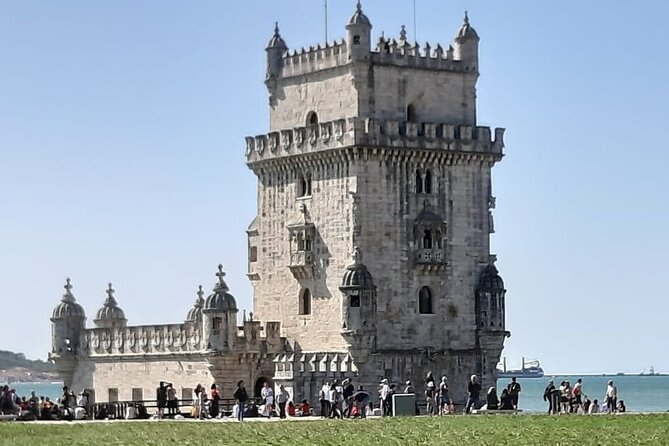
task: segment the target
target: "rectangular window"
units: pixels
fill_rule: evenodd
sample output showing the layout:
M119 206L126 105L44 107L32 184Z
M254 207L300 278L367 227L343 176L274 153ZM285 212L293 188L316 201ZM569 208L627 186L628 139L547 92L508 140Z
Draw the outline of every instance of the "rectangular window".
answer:
M143 401L143 389L141 388L133 388L132 391L132 401Z
M258 254L256 246L251 246L249 250L249 261L252 262L257 262L257 254Z
M212 321L212 326L213 330L220 330L222 326L222 318L218 317L214 317Z
M350 307L354 307L356 308L360 307L360 296L356 294L350 296Z
M108 401L109 403L118 402L118 388L109 388L108 391Z

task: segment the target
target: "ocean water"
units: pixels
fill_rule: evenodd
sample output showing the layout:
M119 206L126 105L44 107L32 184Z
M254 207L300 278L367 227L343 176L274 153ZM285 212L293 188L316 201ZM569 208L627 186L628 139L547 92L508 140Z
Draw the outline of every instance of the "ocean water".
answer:
M609 379L613 380L618 389L618 399L624 400L628 411L633 412L664 412L669 411L669 376L587 376L572 375L568 376L547 376L543 378L518 378L522 388L519 401L520 408L525 412L534 413L545 412L548 404L543 401L543 391L549 379L553 379L557 387L562 380L567 380L573 385L579 377L583 379L583 393L593 400L597 399L603 402L607 383ZM47 396L55 400L62 394L62 384L34 383L18 383L11 386L16 389L18 394L28 396L32 390L35 390L38 396ZM511 380L501 378L498 382L498 394Z
M561 381L566 380L573 386L580 377L583 381L583 394L588 396L591 400L598 399L600 403L603 403L608 381L613 379L618 391L618 400L624 400L627 410L631 412L664 412L669 411L669 376L580 376L576 375L564 376L546 376L542 378L518 378L522 389L519 400L519 408L526 412L543 412L547 411L548 404L543 401L543 393L549 379L552 379L557 387ZM511 380L506 378L498 380L498 394Z

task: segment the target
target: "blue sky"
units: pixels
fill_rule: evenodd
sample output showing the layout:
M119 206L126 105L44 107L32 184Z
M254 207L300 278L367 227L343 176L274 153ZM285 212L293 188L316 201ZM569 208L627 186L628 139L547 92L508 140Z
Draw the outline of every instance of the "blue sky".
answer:
M104 299L107 282L113 282L118 300L132 324L182 321L193 303L198 283L211 290L217 263L225 264L229 285L242 307L251 307L251 288L246 278L246 228L255 213L255 178L244 164L244 136L262 133L267 129L267 99L263 79L264 49L276 19L291 49L324 41L322 1L270 0L247 2L117 1L113 2L0 0L0 277L3 320L0 324L0 348L26 352L29 356L45 358L50 346L49 315L61 296L65 277L72 277L75 295L91 320ZM479 124L506 127L506 159L494 169L494 193L497 197L493 245L507 288L507 326L512 332L506 351L511 366L524 356L541 358L547 370L558 372L639 371L650 366L669 372L666 350L667 293L666 289L669 213L668 147L665 141L669 42L665 25L669 3L661 1L463 1L417 0L418 40L449 44L467 8L480 37ZM404 22L413 36L411 1L365 0L362 5L374 25L373 34L396 35ZM341 38L355 1L330 0L330 38Z

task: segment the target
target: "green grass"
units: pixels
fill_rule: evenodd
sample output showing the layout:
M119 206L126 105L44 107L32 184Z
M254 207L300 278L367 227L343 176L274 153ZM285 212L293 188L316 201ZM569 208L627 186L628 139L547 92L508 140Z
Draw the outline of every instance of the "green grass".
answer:
M39 444L52 446L95 445L177 445L181 446L222 444L238 446L249 445L289 445L294 446L317 445L470 445L474 446L533 445L549 446L562 445L606 445L610 446L669 445L669 415L653 415L597 416L476 416L426 417L397 419L342 421L220 423L216 422L152 422L69 424L0 423L0 445Z

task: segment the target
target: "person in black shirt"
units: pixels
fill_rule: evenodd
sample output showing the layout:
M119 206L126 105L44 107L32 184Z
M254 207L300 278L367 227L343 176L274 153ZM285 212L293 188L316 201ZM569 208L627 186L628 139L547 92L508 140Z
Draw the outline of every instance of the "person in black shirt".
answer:
M508 392L511 398L512 404L514 409L518 409L518 404L519 394L521 391L521 387L519 383L517 383L516 377L512 377L511 382L507 387Z
M344 387L343 390L344 412L344 416L349 417L353 403L352 397L355 391L355 387L350 381L350 379L345 379L342 383Z
M553 380L549 380L549 381L544 391L543 397L544 401L548 402L549 406L548 407L548 414L556 413L559 407L559 399L556 399L555 397L557 390L554 384Z
M513 398L508 390L509 389L504 389L502 392L500 399L500 404L499 409L502 410L513 410L518 408L514 406L513 402Z
M366 408L371 398L370 394L364 390L363 386L359 386L358 391L353 394L351 398L357 409L358 413L361 418L366 418Z
M243 421L245 405L245 403L248 399L248 395L244 386L244 382L242 379L238 384L237 388L233 396L237 402L238 406L238 412L237 417L239 422Z
M467 414L471 412L472 408L476 409L479 404L481 386L478 382L478 379L476 375L472 375L470 381L468 385L468 398L465 410Z

